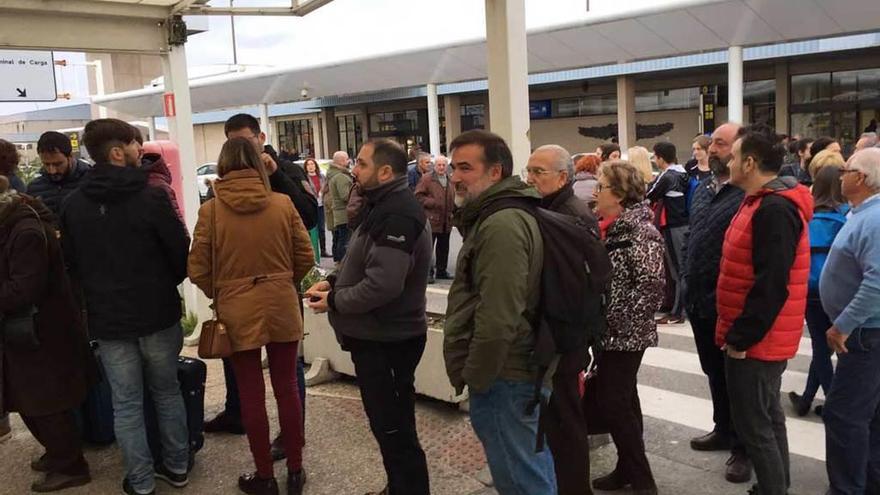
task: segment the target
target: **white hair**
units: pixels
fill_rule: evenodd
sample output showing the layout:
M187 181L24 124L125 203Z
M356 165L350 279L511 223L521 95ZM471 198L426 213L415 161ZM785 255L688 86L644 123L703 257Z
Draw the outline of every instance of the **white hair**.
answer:
M554 164L554 168L558 171L563 171L567 173L570 180L574 178L574 166L572 157L566 149L558 145L553 144L549 144L538 147L533 153L546 152L551 152L555 155Z
M867 132L860 135L859 141L866 140L865 144L863 149L877 146L880 142L878 139L878 134L875 132Z
M347 152L343 151L338 151L333 154L333 162L339 165L347 164L350 157Z
M443 154L439 154L438 156L434 158L434 162L436 165L436 162L442 159L444 161L448 164L449 163L449 159L444 155Z
M880 190L880 148L867 148L857 152L851 156L847 164L848 168L860 171L865 175L865 184L873 190Z

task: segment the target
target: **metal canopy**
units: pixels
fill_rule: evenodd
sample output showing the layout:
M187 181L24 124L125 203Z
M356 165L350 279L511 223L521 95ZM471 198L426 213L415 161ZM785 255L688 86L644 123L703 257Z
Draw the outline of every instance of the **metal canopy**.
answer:
M685 0L679 2L619 15L598 16L585 21L530 32L528 36L529 73L535 73L712 51L738 45L749 46L851 34L875 30L880 16L880 3L875 0L834 0L832 9L826 0ZM309 97L344 95L437 83L450 83L487 78L485 38L475 39L431 48L390 53L320 65L282 68L259 72L224 75L191 82L193 109L198 112L263 103L280 103L300 100L302 89L307 88ZM147 116L162 114L162 87L115 94L93 99L97 103L131 115Z

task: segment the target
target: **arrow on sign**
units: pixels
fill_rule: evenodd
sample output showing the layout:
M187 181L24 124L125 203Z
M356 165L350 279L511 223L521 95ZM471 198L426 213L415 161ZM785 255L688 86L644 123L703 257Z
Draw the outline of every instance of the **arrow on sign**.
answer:
M27 92L26 88L24 89L16 88L16 90L18 93L18 97L22 98L26 98L27 96Z

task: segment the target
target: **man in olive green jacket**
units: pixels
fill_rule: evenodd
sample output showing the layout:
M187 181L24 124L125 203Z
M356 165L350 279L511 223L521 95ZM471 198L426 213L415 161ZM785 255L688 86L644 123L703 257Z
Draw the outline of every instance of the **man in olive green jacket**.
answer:
M470 413L472 425L483 445L496 488L501 495L519 493L556 494L556 483L553 464L549 451L534 453L538 427L538 409L527 415L525 406L533 396L536 369L529 360L534 348L534 337L529 321L535 315L540 296L541 269L543 262L543 241L535 218L523 210L510 208L497 211L481 221L479 213L496 200L514 197L540 200L538 193L512 174L513 162L510 150L501 138L487 131L473 130L460 135L451 145L453 173L450 180L455 188L457 211L455 222L464 238L458 259L456 276L448 296L444 349L447 373L452 384L460 393L466 384L470 394Z
M348 225L348 218L346 210L353 181L348 165L349 157L345 151L337 151L334 155L327 176L327 186L329 194L330 205L324 207L329 213L328 217L332 220L332 224L328 224L333 231L332 252L334 262L339 263L344 257L347 249L350 232Z

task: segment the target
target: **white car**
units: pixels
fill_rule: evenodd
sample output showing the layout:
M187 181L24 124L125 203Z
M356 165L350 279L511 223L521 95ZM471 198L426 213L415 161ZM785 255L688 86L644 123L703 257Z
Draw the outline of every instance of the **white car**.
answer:
M214 180L218 179L217 170L217 164L213 162L204 164L197 169L197 179L199 194L202 201L206 201L209 189Z

